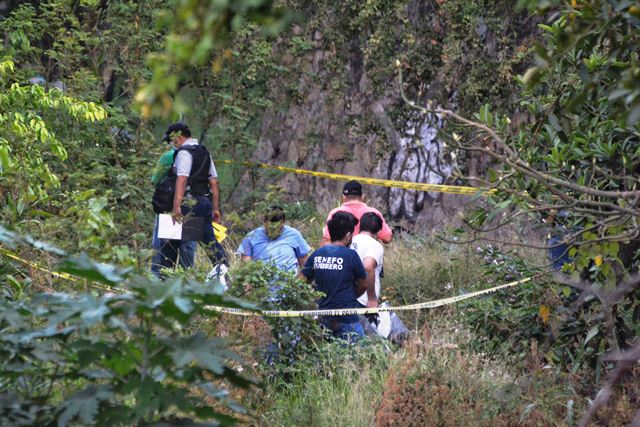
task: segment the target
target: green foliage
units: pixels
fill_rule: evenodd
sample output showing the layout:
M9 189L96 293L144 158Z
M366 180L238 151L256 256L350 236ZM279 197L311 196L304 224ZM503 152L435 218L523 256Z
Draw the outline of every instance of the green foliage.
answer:
M227 392L221 385L221 379L238 387L247 387L251 381L239 375L233 367L241 362L238 356L228 350L225 342L202 331L192 331L189 323L200 317L214 315L206 306L250 307L223 296L221 284L212 283L204 284L173 279L162 282L135 276L126 277L127 271L95 262L85 256L65 261L63 269L80 277L114 287L114 293L73 295L68 293L38 294L16 301L3 298L0 302L0 383L4 391L0 398L0 413L4 421L14 425L72 425L76 423L104 425L126 425L157 422L216 421L226 425L234 422L232 413L245 411L230 399ZM1 285L7 286L6 276L1 276ZM15 240L9 236L5 241Z
M132 265L139 265L146 255L142 252L123 257L127 252L119 250L117 255L109 250L110 243L125 242L133 247L140 247L142 242L137 232L151 228L148 212L148 165L155 161L149 133L123 105L123 94L130 93L145 72L140 56L156 47L159 34L151 23L158 2L150 1L99 2L47 1L32 5L24 3L12 7L11 12L0 24L7 37L2 53L2 92L0 106L0 120L3 124L0 134L1 184L7 189L0 201L2 216L14 229L27 230L67 248L80 248L103 260L117 260ZM28 80L34 84L29 86L22 83ZM100 105L101 100L113 103Z
M47 201L47 190L58 187L60 179L52 170L48 160L63 161L67 159L68 154L64 144L56 132L79 122L84 124L104 120L107 112L101 107L91 102L84 102L62 94L59 90L54 89L47 91L39 86L23 86L14 81L8 73L14 70L14 64L9 60L5 60L0 68L3 73L0 97L0 125L3 129L0 133L0 169L4 185L10 197L10 203L28 205L36 201Z
M259 261L248 261L236 265L230 272L232 283L229 293L255 303L269 310L293 310L316 309L316 300L323 294L314 290L312 286L298 277L294 272L280 270L274 263L267 263ZM277 364L277 371L271 375L280 375L287 371L296 360L315 349L315 342L323 335L316 320L309 317L286 318L282 317L266 317L265 319L270 325L277 349L275 359L270 362Z
M459 319L473 334L467 345L471 350L513 360L522 370L533 349L545 358L546 362L573 373L593 372L598 381L603 368L611 367L602 363L602 358L608 347L602 316L597 305L592 303L579 310L571 307L580 295L568 288L548 287L546 278L538 278L530 283L524 283L508 290L498 292L484 298L469 300L460 304ZM532 276L541 271L530 267L530 262L516 253L504 252L494 247L488 246L477 249L483 258L483 276L489 283L502 284ZM638 323L632 319L638 302L620 306L617 317L620 328L626 330L629 337L637 334ZM592 296L588 302L595 302ZM594 380L590 374L588 381Z
M222 68L225 57L229 57L231 52L226 48L235 31L241 30L247 23L257 24L266 33L274 34L288 23L291 16L274 8L271 0L243 0L231 2L213 2L198 0L178 0L171 4L172 8L163 11L165 25L169 26L164 53L156 54L149 57L149 62L153 71L151 79L136 92L136 100L141 106L141 112L144 117L161 114L166 115L172 112L184 112L187 106L180 98L173 99L179 88L180 76L175 72L191 66L209 65L212 71L219 72Z
M549 326L549 312L543 317L544 312L557 299L554 292L541 285L541 279L536 279L534 283L527 283L483 297L466 301L460 304L460 319L474 334L468 345L473 351L509 357L521 362L527 357L533 342L548 343L551 333ZM491 246L477 248L483 260L483 277L490 285L484 284L481 288L507 283L527 277L539 272L529 267L525 259L511 253L506 253Z
M568 365L575 372L587 365L594 366L597 380L603 367L603 353L633 345L639 319L635 311L638 289L628 274L638 272L637 184L639 177L640 152L637 148L640 135L637 119L633 118L637 103L638 78L629 78L638 73L637 57L640 52L638 38L640 23L631 13L632 2L603 2L595 0L560 5L551 23L539 25L544 32L543 41L534 48L536 66L520 78L523 88L520 104L527 119L515 116L513 122L488 106L483 106L475 117L476 128L485 139L483 145L463 143L456 144L467 150L481 152L500 163L488 177L500 192L483 206L467 216L467 224L476 232L489 232L524 218L543 220L552 226L556 245L564 245L574 262L563 265L566 275L557 276L559 280L570 287L564 288L555 299L541 294L522 295L520 300L514 302L522 311L509 314L517 322L522 322L525 341L542 331L532 327L536 307L548 307L544 297L555 306L557 317L546 334L553 342L547 355L547 361ZM497 310L489 303L486 315L490 320L503 323L499 316L508 314L503 305ZM481 325L499 343L500 332L485 322Z
M383 93L395 76L394 61L400 60L407 86L419 98L428 97L446 104L452 101L457 104L460 111L473 112L484 102L490 100L492 104L506 107L512 103L509 83L514 75L521 70L527 45L523 43L527 28L522 26L512 3L508 1L493 2L469 1L420 2L377 0L367 2L349 1L318 7L319 23L332 18L337 21L331 25L340 29L339 34L326 35L336 47L338 60L349 63L354 68L362 67L361 72L372 80L374 93ZM321 17L327 9L337 9L336 16ZM345 81L342 86L348 86L349 82ZM322 32L322 24L317 27Z
M96 102L106 97L108 102L124 93L131 92L139 80L148 73L144 66L144 57L147 52L157 50L161 45L161 33L154 25L157 9L166 3L158 0L103 2L78 2L70 0L46 0L34 5L27 2L14 6L10 14L0 25L7 36L7 52L17 61L21 78L26 80L38 75L44 78L47 87L57 81L69 90L74 96ZM109 86L114 83L117 87L112 87L113 94L109 95Z
M442 46L440 55L441 63L438 71L449 92L455 92L456 110L466 114L476 111L484 103L488 102L495 108L507 111L513 107L513 77L521 72L526 60L526 53L529 47L527 38L531 32L524 23L525 17L517 13L512 1L487 2L483 1L447 1L442 3L438 27L441 28L437 43Z
M566 96L567 102L560 103L557 107L563 107L570 112L578 112L595 101L599 104L607 104L607 116L626 118L626 125L632 129L640 119L640 75L639 48L640 10L635 2L629 1L612 2L608 4L594 0L559 8L562 12L559 18L549 25L540 25L546 34L545 44L537 44L535 51L536 66L530 69L525 76L524 83L531 88L543 81L548 81L563 71L570 71L565 80L576 82L573 87L562 87L561 92ZM521 0L522 6L533 7L537 2ZM554 2L539 3L539 7L544 8L555 6Z
M640 116L639 79L630 77L638 73L637 56L640 52L639 21L630 14L631 2L606 5L595 2L581 2L579 8L565 8L557 19L549 25L540 25L545 32L544 44L539 44L535 50L536 67L529 70L523 78L525 89L522 105L532 117L533 124L524 126L512 138L514 147L531 167L594 191L623 191L636 189L640 152L636 149L640 134L637 124ZM603 205L603 211L568 209L569 214L564 224L570 231L579 231L576 241L581 245L571 253L577 256L576 275L594 261L600 276L591 274L591 280L615 282L620 276L620 267L628 271L635 270L633 254L623 253L636 234L633 215L622 215L615 222L616 209L630 206L623 196L607 205L610 198L597 198ZM568 192L568 196L558 204L559 195L539 182L535 184L527 177L520 175L508 184L513 188L525 189L550 206L567 203L572 199L587 200L595 194L586 194L581 187Z

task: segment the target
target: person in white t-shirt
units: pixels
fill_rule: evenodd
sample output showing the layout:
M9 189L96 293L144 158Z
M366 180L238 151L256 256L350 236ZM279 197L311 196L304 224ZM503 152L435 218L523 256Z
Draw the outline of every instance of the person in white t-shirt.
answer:
M377 235L383 226L382 218L374 212L369 212L362 215L360 222L360 233L353 237L352 241L351 248L357 252L365 268L367 275L365 282L367 286L365 292L359 296L358 301L363 307L373 308L378 307L378 302L380 298L380 274L383 263L384 250L383 246L377 239Z

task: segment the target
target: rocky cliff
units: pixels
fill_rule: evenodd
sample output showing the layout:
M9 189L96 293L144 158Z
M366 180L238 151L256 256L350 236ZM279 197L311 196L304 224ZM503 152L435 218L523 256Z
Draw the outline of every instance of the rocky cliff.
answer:
M514 111L514 78L526 65L526 53L536 26L531 18L515 12L511 1L416 0L392 1L334 1L321 1L301 8L293 4L304 18L273 45L274 55L286 71L270 83L270 93L275 102L263 115L259 141L251 159L259 162L290 165L305 169L415 182L469 184L457 177L484 174L487 166L485 159L463 157L459 159L446 146L445 124L440 117L417 114L401 102L394 62L400 60L406 77L405 85L410 95L419 102L433 101L471 116L485 102L503 110ZM470 199L462 196L377 187L366 187L370 203L388 215L395 224L408 229L427 231L455 221L456 214ZM285 189L291 199L314 201L322 213L338 203L342 182L289 174L277 177L277 184ZM235 197L241 197L243 190L237 190Z

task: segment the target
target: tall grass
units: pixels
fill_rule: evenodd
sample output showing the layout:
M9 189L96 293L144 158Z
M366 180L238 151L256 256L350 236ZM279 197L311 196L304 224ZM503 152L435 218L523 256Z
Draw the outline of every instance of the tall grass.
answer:
M418 303L457 295L461 292L468 290L471 284L477 281L480 276L480 261L474 251L468 246L446 244L438 240L419 237L404 233L395 236L392 243L385 246L384 263L384 277L381 281L381 292L383 299L387 299L394 306ZM434 314L425 310L398 313L408 326L417 331ZM448 309L438 309L435 315L439 316Z
M257 409L260 413L259 421L261 425L278 426L316 426L320 427L351 426L370 426L375 424L375 409L379 404L383 390L383 386L388 370L388 356L383 345L379 342L349 346L339 343L323 343L319 353L300 363L296 370L288 377L271 382L262 397L268 402L267 407Z
M586 399L578 400L569 380L550 369L538 369L523 375L501 360L491 359L463 348L462 344L470 334L450 319L443 319L431 326L425 328L399 352L395 354L384 388L384 395L376 414L376 425L381 427L398 425L417 426L509 426L513 425L536 426L568 425L573 413L569 414L567 408L584 407Z

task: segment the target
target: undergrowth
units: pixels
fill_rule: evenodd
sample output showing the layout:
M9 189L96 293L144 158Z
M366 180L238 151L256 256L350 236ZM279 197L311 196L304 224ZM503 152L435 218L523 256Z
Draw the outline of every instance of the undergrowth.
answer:
M347 346L316 337L307 341L288 357L285 364L267 364L264 351L274 339L272 323L260 318L225 317L202 325L232 340L234 350L242 355L249 375L259 380L261 386L247 390L234 390L232 397L250 409L244 420L247 425L376 426L406 425L447 426L471 425L490 426L574 426L594 396L593 373L588 367L572 371L550 362L548 339L555 313L545 314L546 307L554 306L559 291L540 279L523 286L432 310L397 312L414 334L401 349L383 341L369 342L363 345ZM382 296L393 306L429 301L494 286L534 274L526 266L532 260L517 254L507 255L495 249L452 245L406 234L395 235L393 244L385 245L385 276L382 280ZM631 422L640 401L637 369L614 392L616 398L594 416L597 425L624 425ZM290 224L300 230L310 244L315 246L321 233L322 220L312 217L293 219ZM225 242L226 251L233 254L243 236L238 232ZM240 261L232 256L232 272Z
M285 378L274 378L269 382L260 397L262 404L255 407L260 425L295 426L372 426L375 421L375 408L378 404L382 395L384 381L388 371L389 357L384 344L379 342L365 342L352 346L347 346L340 342L333 341L320 344L317 352L298 362L294 369L289 369L290 374Z
M491 359L463 348L460 343L469 337L467 333L446 321L434 327L426 328L400 352L396 354L384 387L384 395L376 413L376 426L404 425L413 426L458 426L467 425L490 426L525 425L563 425L565 418L563 408L573 395L570 383L565 383L566 378L557 378L554 373L541 370L530 376L518 376L510 366L499 360ZM534 399L544 396L539 404Z

